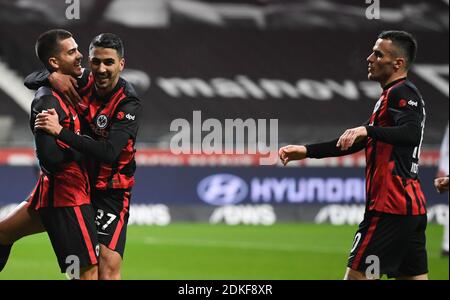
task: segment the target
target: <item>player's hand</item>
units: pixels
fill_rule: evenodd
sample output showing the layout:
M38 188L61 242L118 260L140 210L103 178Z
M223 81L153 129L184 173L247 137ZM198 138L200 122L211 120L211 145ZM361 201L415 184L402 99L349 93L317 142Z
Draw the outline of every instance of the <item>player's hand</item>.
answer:
M443 177L435 178L434 183L435 188L436 188L439 193L442 193L446 191L449 191L449 178L450 177L447 176Z
M440 169L439 169L436 174L435 178L444 177L448 176L446 175L448 174L444 171Z
M55 72L54 72L49 75L48 79L52 87L63 94L65 96L63 100L69 105L75 108L81 102L81 98L76 90L78 87L77 80L71 76Z
M284 165L285 165L289 162L295 160L300 160L305 159L307 154L307 150L305 146L301 145L289 145L287 146L281 147L279 150L279 156L283 164Z
M55 109L48 109L47 111L43 111L37 115L35 122L35 130L40 129L45 131L50 134L55 136L59 135L59 134L62 129L62 127L59 122L59 117Z
M336 147L340 148L343 151L347 150L351 147L352 147L355 142L358 142L367 137L367 130L364 126L360 126L360 127L353 128L351 129L347 129L340 137L336 145Z

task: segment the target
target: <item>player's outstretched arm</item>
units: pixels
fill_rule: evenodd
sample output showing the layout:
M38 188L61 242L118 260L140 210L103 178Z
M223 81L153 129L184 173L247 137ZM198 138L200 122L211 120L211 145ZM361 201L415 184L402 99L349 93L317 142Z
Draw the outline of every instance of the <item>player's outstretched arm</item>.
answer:
M285 165L289 162L295 160L300 160L305 159L307 154L307 150L305 146L301 145L289 145L287 146L281 147L279 150L279 156L283 164L284 165Z
M301 160L307 158L315 158L320 159L320 158L344 156L358 152L365 148L367 137L359 135L356 133L350 133L351 129L349 129L338 139L322 143L302 145L291 145L283 147L279 149L279 156L283 164L285 165L289 162L295 160Z

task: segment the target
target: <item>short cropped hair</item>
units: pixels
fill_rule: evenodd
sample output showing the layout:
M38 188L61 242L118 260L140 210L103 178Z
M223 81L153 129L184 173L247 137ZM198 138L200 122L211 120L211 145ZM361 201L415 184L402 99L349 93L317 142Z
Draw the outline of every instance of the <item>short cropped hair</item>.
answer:
M61 29L53 29L48 31L47 31L40 35L37 40L35 45L35 49L36 55L39 59L49 71L52 71L52 67L50 66L48 61L50 57L57 55L60 51L60 47L59 43L64 40L72 37L73 35L68 31Z
M91 42L89 47L89 51L96 47L105 48L115 49L116 50L119 57L122 58L124 57L124 46L122 40L116 35L112 33L102 33L94 38Z
M406 60L406 69L410 69L409 68L415 60L418 46L417 42L413 35L407 32L403 31L397 31L392 30L388 31L384 31L377 37L380 39L384 39L391 40L394 46L400 50L401 54Z

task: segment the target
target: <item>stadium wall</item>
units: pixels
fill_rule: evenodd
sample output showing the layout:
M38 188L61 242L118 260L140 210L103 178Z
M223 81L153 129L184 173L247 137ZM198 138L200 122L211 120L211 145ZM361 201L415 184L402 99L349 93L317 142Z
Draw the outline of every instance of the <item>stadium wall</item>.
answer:
M290 167L268 166L262 167L254 165L242 166L190 166L186 164L177 166L141 165L136 170L136 185L133 190L130 222L135 224L166 225L172 222L198 222L257 225L269 225L279 222L307 222L341 224L357 224L363 218L365 195L364 168L356 165L358 161L356 156L353 166L312 166ZM25 159L26 154L21 153L22 161L17 157L0 166L0 187L3 192L0 201L0 217L5 214L30 193L36 183L38 168ZM420 167L420 176L428 204L428 214L431 222L443 223L448 216L447 194L440 195L434 190L433 181L437 168L431 164Z

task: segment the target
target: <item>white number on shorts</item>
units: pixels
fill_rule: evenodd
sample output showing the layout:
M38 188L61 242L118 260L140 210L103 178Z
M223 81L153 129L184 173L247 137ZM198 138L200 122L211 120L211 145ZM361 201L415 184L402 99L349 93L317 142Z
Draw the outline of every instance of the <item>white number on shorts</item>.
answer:
M104 211L100 209L98 209L97 212L97 214L95 222L97 226L100 226L100 221L103 217L104 215Z
M356 248L359 243L359 242L361 238L361 234L360 232L356 234L354 240L354 242L352 248L350 252L352 253Z
M116 215L109 213L107 213L107 215L109 218L109 220L102 226L102 230L104 230L116 219Z
M116 215L115 215L111 213L107 213L106 216L109 218L107 222L102 226L102 230L104 230L116 219ZM100 221L103 217L105 214L103 210L102 209L98 209L97 212L96 221L96 225L99 226L100 226Z

